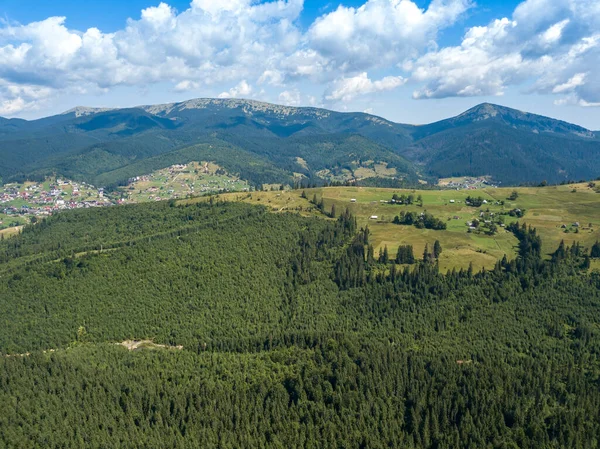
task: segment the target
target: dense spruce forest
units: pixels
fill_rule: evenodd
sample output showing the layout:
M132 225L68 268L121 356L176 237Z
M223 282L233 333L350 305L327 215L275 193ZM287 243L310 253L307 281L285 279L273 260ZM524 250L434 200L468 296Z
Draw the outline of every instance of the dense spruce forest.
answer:
M209 202L165 202L60 213L26 228L17 236L0 242L0 448L102 448L191 447L240 448L595 448L600 438L600 274L589 269L590 248L561 244L552 258L544 258L536 230L522 223L509 226L519 241L519 257L502 260L490 271L459 270L441 274L435 258L443 249L433 240L421 258L405 245L398 256L374 257L368 228L359 228L349 212L328 213L322 218L270 213L264 207L213 200ZM115 342L146 339L168 346L129 351Z

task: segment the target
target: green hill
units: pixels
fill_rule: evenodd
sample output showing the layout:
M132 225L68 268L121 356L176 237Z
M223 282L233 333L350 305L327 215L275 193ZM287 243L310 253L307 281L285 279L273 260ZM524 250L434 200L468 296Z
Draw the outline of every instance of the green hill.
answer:
M600 277L587 269L589 247L562 247L551 260L543 258L538 232L524 225L510 226L519 247L519 256L499 262L490 271L462 270L441 274L431 255L404 269L387 259L373 259L370 234L341 209L335 219L269 213L265 207L214 200L201 203L170 201L64 212L28 226L18 235L0 241L0 447L197 447L200 440L205 447L407 447L420 448L521 447L593 447L600 432L600 358Z

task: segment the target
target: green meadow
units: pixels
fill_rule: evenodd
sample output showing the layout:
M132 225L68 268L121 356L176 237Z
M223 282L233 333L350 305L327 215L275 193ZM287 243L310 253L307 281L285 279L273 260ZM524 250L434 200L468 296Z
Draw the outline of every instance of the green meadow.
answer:
M361 187L334 187L305 189L306 199L301 198L302 191L235 193L219 195L221 199L262 204L277 212L290 211L305 214L317 212L310 201L316 194L318 201L322 198L327 212L334 205L338 213L348 208L357 218L359 227L368 226L371 232L371 242L377 252L386 245L393 258L399 245L413 244L415 256L420 257L426 245L431 248L436 239L440 241L443 251L439 261L441 269L467 268L471 262L475 269L492 268L496 261L505 255L510 259L516 255L517 238L500 226L494 236L478 231L470 232L466 223L479 218L481 212L501 215L506 224L517 221L526 223L536 228L543 239L543 251L548 257L558 246L563 239L568 246L576 242L588 248L600 237L600 195L586 183L559 186L518 188L491 188L468 190L434 190L396 189ZM413 226L392 224L392 220L402 212L427 212L447 223L447 230L419 229ZM394 194L421 196L424 204L401 205L389 203ZM478 207L472 207L464 204L468 196L481 197L488 202ZM524 210L524 217L518 218L503 214L515 209ZM515 200L508 200L514 190L519 194ZM580 225L578 229L573 225L576 221Z

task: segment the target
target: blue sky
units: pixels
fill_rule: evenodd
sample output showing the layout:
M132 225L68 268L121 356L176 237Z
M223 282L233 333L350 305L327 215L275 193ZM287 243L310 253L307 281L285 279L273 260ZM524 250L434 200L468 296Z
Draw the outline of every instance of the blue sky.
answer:
M286 0L257 2L252 0L174 0L166 1L130 0L77 1L73 0L1 0L0 11L0 116L32 118L58 113L78 105L112 107L179 101L197 97L241 97L299 106L316 106L345 111L367 111L399 122L424 123L451 116L485 100L574 122L595 130L600 128L600 3L596 0L527 0L523 2L490 0L348 0L341 2L322 0Z

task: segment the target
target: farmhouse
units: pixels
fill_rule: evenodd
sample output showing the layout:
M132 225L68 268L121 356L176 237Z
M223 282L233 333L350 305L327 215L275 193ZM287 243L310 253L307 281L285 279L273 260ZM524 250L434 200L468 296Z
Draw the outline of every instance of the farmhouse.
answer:
M371 219L375 220L379 218L378 217L377 215L374 215L370 216L370 220Z
M353 197L350 201L353 203L357 202L356 201L355 197L354 199Z
M453 203L455 203L455 201L456 200L452 199L448 202Z

